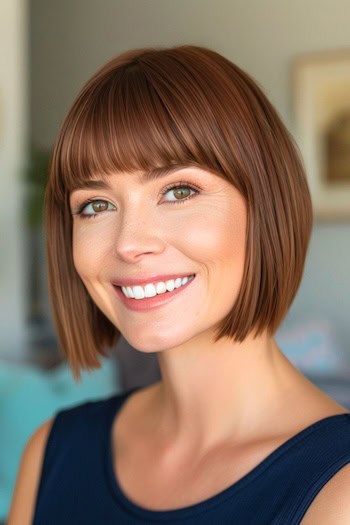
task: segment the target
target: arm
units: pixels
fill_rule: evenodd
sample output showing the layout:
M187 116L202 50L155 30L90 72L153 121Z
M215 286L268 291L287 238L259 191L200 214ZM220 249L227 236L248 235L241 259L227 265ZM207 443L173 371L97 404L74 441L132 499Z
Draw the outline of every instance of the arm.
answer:
M45 448L53 420L49 419L38 428L29 439L22 455L20 463L8 518L6 525L31 525L34 517L34 512L41 471Z

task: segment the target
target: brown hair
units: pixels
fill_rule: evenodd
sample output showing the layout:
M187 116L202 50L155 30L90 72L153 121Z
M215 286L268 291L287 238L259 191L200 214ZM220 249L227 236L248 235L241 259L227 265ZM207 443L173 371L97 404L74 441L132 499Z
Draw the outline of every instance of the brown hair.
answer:
M193 45L184 45L170 48L146 48L130 50L109 61L85 84L63 122L53 150L45 196L45 213L49 290L55 323L60 343L71 365L75 379L80 380L80 369L100 368L99 355L107 356L107 349L116 344L121 334L94 304L74 267L72 253L72 220L69 204L70 192L96 173L104 177L113 172L151 171L156 167L166 167L175 164L201 167L221 176L236 187L247 203L246 260L240 291L230 313L217 326L216 341L225 336L241 342L255 329L255 336L266 330L272 336L287 313L301 282L312 225L312 204L304 171L296 145L274 108L255 81L237 66L213 50Z

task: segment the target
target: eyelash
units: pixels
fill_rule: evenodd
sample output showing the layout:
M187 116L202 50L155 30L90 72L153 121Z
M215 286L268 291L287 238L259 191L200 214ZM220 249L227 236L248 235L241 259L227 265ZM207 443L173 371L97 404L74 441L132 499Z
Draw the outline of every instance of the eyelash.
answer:
M182 182L170 185L166 187L162 190L161 195L165 195L168 191L180 188L188 188L195 192L195 194L193 194L184 199L175 201L167 201L173 204L181 204L186 202L196 195L200 192L199 188L192 184L182 181ZM76 215L83 219L89 219L94 218L101 214L101 212L97 213L89 214L84 214L82 213L84 209L88 204L96 202L109 202L104 199L88 199L81 204L76 213L73 213L73 215ZM111 211L109 210L103 210L106 211Z

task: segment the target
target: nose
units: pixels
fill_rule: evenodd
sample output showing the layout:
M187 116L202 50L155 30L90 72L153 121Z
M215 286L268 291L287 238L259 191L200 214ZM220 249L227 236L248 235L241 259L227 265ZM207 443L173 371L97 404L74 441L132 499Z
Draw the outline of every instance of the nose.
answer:
M124 213L124 217L120 221L114 243L114 252L117 257L127 262L131 262L137 260L144 255L149 254L160 254L164 249L165 244L159 222L152 214L143 207L143 209L131 210Z

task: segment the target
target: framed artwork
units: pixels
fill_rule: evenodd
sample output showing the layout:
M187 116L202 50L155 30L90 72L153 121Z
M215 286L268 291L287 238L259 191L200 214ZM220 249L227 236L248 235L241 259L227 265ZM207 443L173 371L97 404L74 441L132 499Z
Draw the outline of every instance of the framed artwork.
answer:
M303 156L313 203L315 221L345 220L350 222L350 48L337 51L329 51L306 54L296 57L292 65L293 107L295 122L296 139Z

